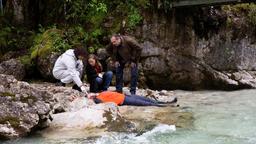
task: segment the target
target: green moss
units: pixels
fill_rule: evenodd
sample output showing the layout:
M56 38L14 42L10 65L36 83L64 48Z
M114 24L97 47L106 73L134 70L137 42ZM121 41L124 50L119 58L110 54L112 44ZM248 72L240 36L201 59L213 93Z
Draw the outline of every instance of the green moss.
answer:
M104 122L104 126L100 127L103 128L107 128L108 131L123 132L127 131L129 126L131 125L131 123L127 121L120 116L118 115L116 119L113 119L112 113L109 109L109 111L105 111L104 115L103 113L103 118L104 116L107 120Z
M0 92L0 96L7 97L11 97L15 98L15 94L7 92L2 92L1 94Z
M2 92L4 93L0 93L0 96L5 97L11 97L12 101L19 101L23 103L32 104L37 101L37 98L33 96L30 95L26 97L22 96L21 95L20 99L17 99L15 95L15 94L7 92Z
M20 101L24 103L31 104L32 104L37 101L37 98L33 96L29 95L31 96L26 97L22 97L24 96L20 97ZM30 99L32 102L33 103L30 103Z
M0 124L8 124L8 122L9 122L11 126L15 128L19 127L20 122L19 118L11 116L7 116L5 117L1 117L0 120Z
M27 66L31 65L31 60L29 55L26 55L22 56L18 58L23 65Z
M40 34L38 34L34 40L34 45L31 49L31 59L33 59L37 57L44 57L48 55L52 52L60 52L66 50L70 48L70 46L64 38L63 31L59 29L55 28L51 28Z

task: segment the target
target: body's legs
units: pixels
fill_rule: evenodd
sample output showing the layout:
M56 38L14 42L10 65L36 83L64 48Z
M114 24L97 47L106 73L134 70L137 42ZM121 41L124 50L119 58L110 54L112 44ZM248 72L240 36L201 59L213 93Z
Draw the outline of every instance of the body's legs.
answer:
M108 71L104 73L103 78L103 89L102 90L104 91L108 90L109 87L111 83L113 75L113 72L112 71Z
M123 105L127 105L140 106L165 106L157 103L157 102L147 98L139 96L129 95L125 95L125 99L123 103Z
M136 90L138 78L138 69L137 64L136 66L131 68L131 81L130 88L130 92L133 96L136 92Z
M129 95L132 96L134 98L139 99L145 101L147 101L152 103L161 104L157 101L143 96L135 95Z
M121 92L122 94L123 82L123 74L124 64L119 64L121 65L117 67L116 70L116 90L117 92Z
M169 104L176 103L177 102L177 98L175 97L172 101L168 101L166 102L154 100L143 96L134 95L130 95L133 97L137 99L142 99L140 100L147 101L152 103L161 104Z

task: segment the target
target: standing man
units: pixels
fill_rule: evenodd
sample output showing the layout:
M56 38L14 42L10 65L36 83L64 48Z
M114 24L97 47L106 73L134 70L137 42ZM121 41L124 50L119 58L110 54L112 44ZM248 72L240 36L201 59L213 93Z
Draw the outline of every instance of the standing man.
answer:
M75 89L82 92L86 92L86 89L82 82L81 78L82 78L84 66L83 63L83 61L85 61L87 57L87 52L85 49L81 48L77 48L73 49L70 49L68 50L59 57L55 63L53 70L53 75L55 78L59 80L59 81L57 84L60 86L64 86L68 83L74 82L73 88L74 89Z
M130 64L131 70L131 77L130 92L133 96L136 92L136 88L138 79L138 64L140 57L142 48L136 40L129 36L117 35L113 35L110 40L112 42L108 45L106 49L108 53L111 57L116 69L116 91L122 93L123 83L123 72L125 65L126 64Z

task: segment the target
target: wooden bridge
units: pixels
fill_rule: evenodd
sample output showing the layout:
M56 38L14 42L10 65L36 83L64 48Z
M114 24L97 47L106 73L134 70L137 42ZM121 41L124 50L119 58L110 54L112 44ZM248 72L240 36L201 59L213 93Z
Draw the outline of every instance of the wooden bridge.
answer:
M177 7L194 6L198 6L215 5L219 5L230 4L247 3L254 2L255 4L256 0L173 0L173 2L171 2L171 7Z

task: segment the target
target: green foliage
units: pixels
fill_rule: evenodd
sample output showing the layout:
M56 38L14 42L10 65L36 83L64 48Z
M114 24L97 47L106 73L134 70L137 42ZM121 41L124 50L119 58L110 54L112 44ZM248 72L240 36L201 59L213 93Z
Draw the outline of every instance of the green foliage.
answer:
M62 30L60 30L55 27L54 27L52 28L51 28L42 33L40 33L35 37L34 41L34 45L31 49L31 58L33 59L37 57L37 56L41 56L43 57L48 55L49 53L54 52L61 52L71 48L66 39L64 39L64 35Z
M18 27L1 25L0 23L0 25L2 28L0 30L0 55L1 55L9 51L14 51L26 49L31 46L33 37L34 37L34 32L27 30L28 29Z
M1 52L3 52L5 47L7 47L10 43L10 41L7 41L10 39L11 35L11 31L12 31L10 27L5 27L1 29L0 34L0 48Z
M95 52L100 47L102 47L102 38L115 33L119 33L122 28L122 22L126 21L125 29L132 30L141 22L143 18L140 13L142 8L146 8L150 5L149 0L128 0L124 1L118 0L114 1L104 0L90 0L86 1L80 0L70 0L58 1L50 0L40 4L38 9L39 13L44 13L40 17L39 23L43 23L34 31L23 30L10 26L3 27L0 31L0 54L10 49L15 50L19 48L23 48L27 49L30 48L31 58L35 58L38 56L45 56L53 51L62 52L76 45L88 45L91 52ZM111 21L111 27L105 29L103 23L110 17L114 17ZM29 60L25 56L23 62L28 64ZM49 26L50 25L56 25L54 26Z
M78 45L85 45L88 39L88 34L84 29L84 28L78 25L72 27L72 26L65 28L58 28L55 26L48 28L40 28L41 33L38 34L35 38L33 47L31 47L31 59L33 59L37 57L38 56L43 57L48 55L49 53L54 52L59 52L61 53L65 51Z
M26 55L19 57L20 62L25 65L30 65L31 64L31 60L29 55Z
M239 15L245 17L245 20L254 26L256 26L256 4L250 3L251 4L248 3L244 4L239 4L232 6L229 5L225 6L222 7L223 10L229 13L231 13L235 15ZM231 22L232 24L232 22L229 18L227 22L227 24L230 25Z
M253 24L253 26L256 26L256 4L251 4L250 7L250 11L248 15L248 19L251 24Z
M65 12L63 13L66 13L65 18L65 19L74 22L72 23L82 22L95 21L101 15L107 13L107 6L104 2L103 0L91 0L87 1L77 0L67 0L65 1L64 2Z
M79 25L77 25L73 27L69 27L64 30L64 37L67 42L68 42L71 47L75 46L76 45L85 45L86 41L87 43L88 37L89 37L87 32L86 32L84 28Z
M139 12L138 8L137 8L133 6L131 6L128 16L128 28L134 28L137 24L141 22L142 18L142 17Z

